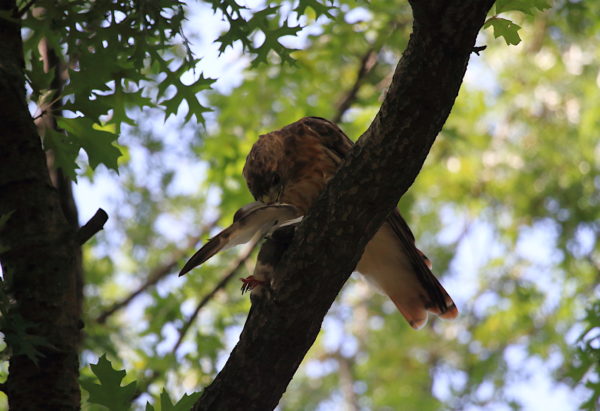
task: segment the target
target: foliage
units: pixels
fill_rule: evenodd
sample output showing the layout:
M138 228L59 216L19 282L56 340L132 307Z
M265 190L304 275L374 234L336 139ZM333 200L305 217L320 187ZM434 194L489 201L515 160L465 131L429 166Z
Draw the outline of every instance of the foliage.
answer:
M111 362L107 360L105 354L99 358L97 364L90 365L91 370L97 377L100 382L100 385L86 380L81 380L81 385L89 394L88 402L105 406L110 410L120 411L129 409L132 400L135 394L136 386L136 382L131 382L122 388L121 383L126 374L125 370L116 370L112 368Z
M111 362L107 360L106 355L102 355L99 359L97 364L90 364L91 370L98 379L100 383L100 385L85 379L81 381L81 385L89 394L88 402L94 404L102 405L112 411L129 410L136 393L136 382L134 381L122 387L121 382L126 376L126 370L115 370L112 366ZM167 392L163 390L160 396L160 411L182 411L189 410L193 404L199 397L200 393L185 395L174 405ZM153 411L156 409L150 403L146 403L146 411Z
M591 393L590 397L582 405L582 409L591 410L595 410L600 402L600 379L598 379L600 372L600 300L596 300L590 308L588 308L584 323L586 327L578 339L578 346L575 357L568 374L573 379L575 383L585 382L586 387L590 389Z
M172 67L168 52L173 48L178 37L185 39L181 34L181 23L184 17L183 4L176 0L157 2L144 2L139 5L135 2L59 2L42 0L36 3L34 8L27 13L22 23L29 34L24 44L27 80L32 92L31 99L44 101L63 99L65 111L61 126L69 125L61 133L53 132L46 134L45 146L59 152L58 163L68 175L74 177L75 160L82 147L88 155L93 169L99 163L116 170L119 151L114 145L123 122L133 122L127 113L127 108L153 106L161 104L170 109L165 93L156 93L152 98L143 94L144 82L158 82L156 75L160 72L171 73ZM51 89L53 76L45 73L38 44L42 39L46 40L66 70L67 83L58 95ZM168 76L161 84L173 85L180 90L206 88L210 83L201 77L185 88L177 76ZM196 62L188 51L179 57L182 66L190 70ZM191 108L198 104L194 95L182 94ZM201 117L202 109L196 114Z
M210 88L215 81L195 72L195 67L199 61L191 51L189 42L182 29L187 7L181 0L166 0L158 2L114 1L83 1L74 3L67 1L41 0L30 10L31 4L24 5L22 25L26 28L27 37L24 46L27 82L32 91L31 99L41 105L62 100L60 107L65 113L52 113L59 118L59 131L49 130L45 136L45 147L57 153L57 163L69 177L75 178L76 160L82 148L88 156L90 165L94 170L99 163L117 171L117 159L122 155L116 143L122 124L134 124L128 110L158 107L163 110L166 118L177 113L182 104L188 108L185 122L195 117L197 122L204 123L204 114L210 110L201 103L198 94ZM292 50L281 43L281 38L296 35L303 27L298 24L289 25L290 13L285 18L280 6L267 5L256 11L234 1L211 1L206 2L229 21L229 29L216 39L222 52L239 41L247 52L255 56L253 64L266 63L270 53L275 53L285 62L294 62L290 54ZM59 93L53 86L54 73L45 71L38 44L43 39L49 43L65 71L66 84ZM331 8L315 0L302 0L294 10L296 20L310 8L317 16L328 15ZM254 45L261 35L263 39L261 45ZM43 116L49 114L42 111L35 116Z
M493 27L494 38L503 37L507 45L516 45L520 43L521 39L518 32L521 27L509 19L498 17L498 14L513 11L518 11L529 15L533 15L538 11L542 11L550 7L547 0L538 0L534 1L524 0L498 0L495 5L495 15L487 19L483 26L484 28Z
M195 402L197 401L201 394L200 392L188 395L186 394L175 404L173 404L171 399L166 391L163 390L160 396L160 411L185 411L190 410ZM146 411L154 411L155 409L150 403L146 403Z
M67 133L49 133L44 144L59 154L59 163L74 175L74 162L83 147L91 166L119 167L119 177L100 168L82 171L77 189L83 216L103 202L111 217L105 230L85 248L86 287L84 364L104 351L121 359L139 388L167 410L172 402L163 387L179 397L210 382L233 346L250 305L231 281L193 316L205 297L230 270L236 250L179 280L173 275L198 243L205 240L251 198L240 175L246 155L257 136L308 115L336 118L351 138L357 139L373 117L410 32L411 14L405 1L302 1L261 3L251 6L233 1L209 1L199 7L214 13L228 25L223 33L205 33L202 22L184 20L192 7L176 1L144 2L35 2L47 12L26 14L26 64L32 99L55 98L38 60L37 41L47 36L68 66L69 79L63 93L65 114L58 123ZM280 404L283 410L330 409L345 403L368 409L447 409L526 408L533 400L519 387L531 387L540 374L568 398L572 409L582 403L592 410L598 399L597 305L599 264L600 178L597 133L600 115L597 89L600 57L595 42L600 32L596 2L558 2L505 0L498 2L488 21L483 40L488 47L480 57L474 56L452 114L414 186L399 203L443 283L457 301L462 315L454 322L433 321L423 330L414 333L389 302L358 280L350 280L325 321L322 333ZM196 65L215 63L193 57L194 39L212 35L223 60L249 63L232 81L214 82L192 71ZM100 359L101 374L117 393L124 375ZM99 322L108 309L141 287L141 294ZM243 263L236 276L250 275L253 265ZM143 284L158 274L158 286ZM347 111L341 103L350 95L352 103ZM93 378L84 366L82 381ZM186 115L179 113L181 105L190 107ZM536 400L555 397L547 391Z

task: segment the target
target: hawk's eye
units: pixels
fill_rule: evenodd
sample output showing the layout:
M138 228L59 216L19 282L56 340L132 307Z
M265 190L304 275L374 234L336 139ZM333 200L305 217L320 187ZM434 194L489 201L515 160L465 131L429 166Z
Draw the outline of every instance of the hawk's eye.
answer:
M274 186L279 185L280 181L280 176L278 174L274 174L272 177L271 184Z

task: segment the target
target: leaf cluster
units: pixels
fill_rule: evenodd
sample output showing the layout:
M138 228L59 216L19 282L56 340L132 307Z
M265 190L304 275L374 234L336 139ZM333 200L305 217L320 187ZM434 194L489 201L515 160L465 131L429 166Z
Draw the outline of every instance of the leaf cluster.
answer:
M98 363L90 365L91 370L98 380L100 384L85 379L81 381L81 385L89 394L88 403L101 405L112 411L125 411L130 409L135 396L137 383L134 381L122 387L121 382L126 376L126 370L115 370L105 354L99 358ZM199 397L201 393L196 393L189 395L184 395L174 405L167 391L163 390L160 396L160 411L188 411L194 403ZM156 408L147 401L145 411L154 411Z
M507 45L517 45L522 41L518 31L522 28L509 19L503 18L498 16L498 14L516 11L532 16L536 13L550 8L550 3L546 0L536 0L532 1L526 0L498 0L492 9L494 15L488 18L484 24L484 28L493 27L494 38L503 37Z
M38 1L21 22L27 33L24 49L27 81L32 91L31 97L40 106L37 116L53 116L57 118L57 130L45 130L45 147L57 152L57 162L67 175L74 177L77 166L75 162L81 148L87 153L92 169L101 164L117 171L117 160L122 152L115 144L123 123L133 124L129 109L163 106L167 117L176 111L184 100L188 106L188 121L194 114L199 121L207 108L199 103L197 93L210 87L212 80L200 76L185 85L181 79L183 73L193 69L198 60L192 55L187 39L182 32L184 17L184 3L176 0L165 0L160 2L112 1ZM42 55L38 45L44 41L56 57L55 67L48 67L49 59ZM153 84L161 84L152 96L144 90ZM175 97L166 95L165 90L172 85L177 91ZM56 82L57 78L64 78L64 87Z

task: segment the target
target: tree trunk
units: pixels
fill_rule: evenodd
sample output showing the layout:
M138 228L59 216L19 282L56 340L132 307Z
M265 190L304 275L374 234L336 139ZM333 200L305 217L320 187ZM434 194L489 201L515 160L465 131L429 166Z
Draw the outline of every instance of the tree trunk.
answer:
M253 304L239 341L225 366L195 405L194 410L269 410L275 407L297 368L319 332L322 320L342 286L352 272L367 243L416 177L437 135L447 118L458 93L475 40L493 0L411 0L414 18L411 38L396 69L392 83L377 116L300 225L289 248L276 268L272 296L258 299Z
M12 354L9 364L9 376L5 386L11 408L17 410L53 409L68 410L80 409L80 394L78 380L78 352L80 316L77 279L77 233L75 227L67 221L62 209L59 194L51 182L42 145L26 103L23 70L23 51L19 24L0 18L0 125L0 216L12 213L0 233L0 259L7 289L14 302L8 317L19 323L28 325L27 332L30 336L42 338L45 344L35 346L42 354L37 365L21 351L22 346L18 338L11 340L11 329L6 331ZM0 12L13 11L16 6L14 0L0 0Z

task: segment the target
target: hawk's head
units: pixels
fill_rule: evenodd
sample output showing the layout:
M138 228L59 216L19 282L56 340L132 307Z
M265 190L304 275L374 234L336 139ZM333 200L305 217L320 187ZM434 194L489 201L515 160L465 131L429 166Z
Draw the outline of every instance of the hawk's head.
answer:
M279 202L280 197L284 187L283 181L277 160L282 157L280 153L283 149L274 132L269 134L260 136L259 140L255 143L247 157L243 172L248 187L254 198L264 203L270 203Z
M266 204L279 202L280 197L283 190L283 185L281 182L280 176L275 172L266 171L266 172L253 173L255 172L245 173L248 187L254 198Z

